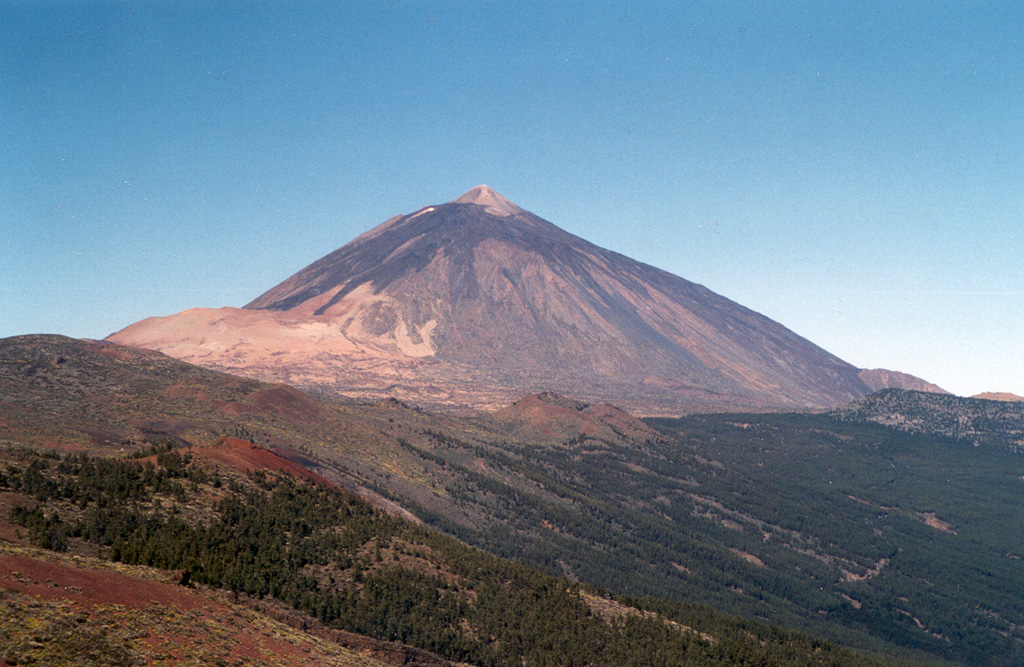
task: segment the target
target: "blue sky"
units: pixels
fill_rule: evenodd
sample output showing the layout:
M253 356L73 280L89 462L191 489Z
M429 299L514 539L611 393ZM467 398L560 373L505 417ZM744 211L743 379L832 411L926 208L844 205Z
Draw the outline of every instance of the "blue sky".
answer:
M0 5L0 336L42 332L98 339L149 315L165 315L192 307L241 306L292 273L394 214L448 201L481 182L568 231L701 284L777 320L854 365L909 371L961 395L993 390L1024 392L1024 2L549 2L84 2L14 2Z

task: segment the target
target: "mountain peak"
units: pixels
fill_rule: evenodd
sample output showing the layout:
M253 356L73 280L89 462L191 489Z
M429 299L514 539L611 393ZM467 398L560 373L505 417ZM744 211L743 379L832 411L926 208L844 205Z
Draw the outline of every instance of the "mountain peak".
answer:
M673 414L694 409L812 406L823 407L847 402L869 392L857 369L765 317L689 281L592 244L517 206L483 184L450 202L393 218L304 268L236 312L201 310L139 324L110 337L110 341L163 350L203 364L363 398L394 396L428 404L495 408L516 396L548 390L596 404L605 401L646 414Z
M456 199L452 203L472 204L484 206L487 212L500 216L506 217L525 212L522 208L508 200L486 185L480 185L473 188Z

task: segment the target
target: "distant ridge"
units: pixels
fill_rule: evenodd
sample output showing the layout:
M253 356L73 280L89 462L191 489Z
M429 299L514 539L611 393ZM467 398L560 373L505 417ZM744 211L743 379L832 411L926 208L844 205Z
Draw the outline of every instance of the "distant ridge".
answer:
M970 398L985 400L989 400L1009 402L1024 402L1024 397L1012 393L1004 392L985 392L973 396Z
M112 342L155 349L190 362L266 380L287 382L304 388L363 398L395 397L426 407L495 409L526 394L552 391L590 402L609 402L641 414L669 414L697 410L822 408L840 404L871 392L859 370L773 321L692 282L592 244L521 208L483 184L451 201L392 218L291 276L241 309L194 310L139 322L109 337Z
M883 369L866 369L859 372L859 377L873 392L890 388L911 390L942 394L951 394L945 389L909 374Z
M1024 451L1024 402L988 400L898 389L885 389L835 409L830 414L843 420L873 422L911 433L918 433L948 437L969 442L977 446L985 445L1018 452Z

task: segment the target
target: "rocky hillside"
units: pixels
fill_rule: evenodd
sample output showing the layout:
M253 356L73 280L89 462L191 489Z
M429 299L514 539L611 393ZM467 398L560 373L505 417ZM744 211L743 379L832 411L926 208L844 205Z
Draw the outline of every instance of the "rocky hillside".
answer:
M875 393L834 410L831 414L840 419L854 421L870 421L908 432L942 436L966 441L976 445L984 445L1024 452L1024 402L1014 401L959 397L926 392L891 389Z

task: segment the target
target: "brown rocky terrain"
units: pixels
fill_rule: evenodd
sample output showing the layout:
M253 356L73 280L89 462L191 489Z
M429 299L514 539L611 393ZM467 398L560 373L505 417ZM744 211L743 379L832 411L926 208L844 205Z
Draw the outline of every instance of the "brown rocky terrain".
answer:
M517 437L530 442L565 442L574 439L590 439L610 441L642 441L656 436L656 431L641 420L618 408L606 403L591 405L548 392L524 397L511 405L495 412L492 416L495 421L508 427Z
M451 202L396 216L302 270L242 308L198 309L138 322L108 337L111 342L156 350L202 366L339 395L364 398L396 397L426 407L498 408L526 394L552 391L592 403L607 401L640 414L666 414L709 409L769 409L832 406L870 393L861 371L769 319L692 282L589 243L515 205L484 185Z

